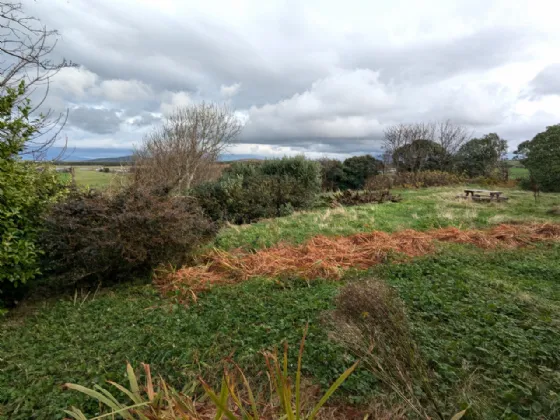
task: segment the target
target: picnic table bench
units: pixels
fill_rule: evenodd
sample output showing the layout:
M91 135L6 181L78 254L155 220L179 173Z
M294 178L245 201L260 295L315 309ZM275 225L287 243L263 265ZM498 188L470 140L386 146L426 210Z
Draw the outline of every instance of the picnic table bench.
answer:
M495 199L497 201L507 201L508 197L502 196L503 192L501 191L490 190L474 189L464 189L465 196L459 196L466 199L470 196L473 201L491 201ZM488 194L485 196L480 194Z

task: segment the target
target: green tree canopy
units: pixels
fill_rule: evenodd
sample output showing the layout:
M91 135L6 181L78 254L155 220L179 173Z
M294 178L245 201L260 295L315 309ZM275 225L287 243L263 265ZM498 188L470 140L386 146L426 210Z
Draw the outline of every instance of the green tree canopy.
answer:
M521 143L518 147L516 154L522 158L521 160L524 165L529 171L533 179L542 191L560 191L560 124L547 127L545 131L536 135L532 140Z
M393 162L401 171L416 172L424 170L446 170L450 168L451 157L442 146L430 140L418 139L396 149L392 156Z
M367 179L380 173L383 167L383 163L379 160L368 154L367 155L355 156L347 159L343 162L344 180L343 185L348 189L362 189L364 186Z
M472 177L481 176L490 176L497 169L502 158L507 150L507 141L502 139L495 133L490 133L480 138L476 138L469 141L460 148L455 158L457 171L463 172Z

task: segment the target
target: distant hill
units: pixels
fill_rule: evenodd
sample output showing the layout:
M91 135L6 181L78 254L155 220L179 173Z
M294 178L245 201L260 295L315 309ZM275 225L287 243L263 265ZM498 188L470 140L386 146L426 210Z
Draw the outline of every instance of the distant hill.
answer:
M128 163L132 162L133 155L129 155L127 156L118 157L110 158L102 158L90 159L85 162L92 163L100 163L98 164L107 163Z

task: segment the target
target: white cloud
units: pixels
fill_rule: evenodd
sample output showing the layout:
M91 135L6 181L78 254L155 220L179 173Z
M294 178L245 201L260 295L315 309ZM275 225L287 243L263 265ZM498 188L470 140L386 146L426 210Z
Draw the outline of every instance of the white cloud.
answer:
M173 112L178 108L188 106L192 104L193 102L190 96L187 92L179 91L181 92L165 92L163 95L163 101L160 106L160 110L162 114L167 115L171 114Z
M94 89L92 93L100 96L109 101L120 102L126 102L150 99L154 94L150 86L142 82L135 80L104 80L98 87Z
M241 87L241 83L236 83L228 86L222 84L220 88L220 93L223 97L230 98L236 95L239 91Z
M58 93L65 95L69 95L77 99L83 98L91 88L95 86L98 80L98 76L92 72L83 67L67 67L62 69L52 77L51 84L55 94Z

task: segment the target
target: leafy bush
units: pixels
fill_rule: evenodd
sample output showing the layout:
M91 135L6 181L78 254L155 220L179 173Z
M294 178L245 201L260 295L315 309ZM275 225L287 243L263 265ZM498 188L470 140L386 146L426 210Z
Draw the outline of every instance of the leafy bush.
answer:
M415 188L456 185L464 183L468 180L463 176L448 172L438 171L423 171L421 172L399 172L393 176L385 175L380 175L370 178L366 184L365 188L371 190L385 189L393 187L406 188Z
M343 162L333 159L323 159L319 161L322 168L322 187L324 191L331 191L352 189L355 190L363 189L367 179L380 173L383 167L383 163L370 155L350 157Z
M25 283L34 278L39 272L39 262L41 251L37 244L36 239L41 226L41 215L48 205L64 192L64 187L54 171L46 165L40 168L35 163L22 161L19 155L35 131L30 115L31 108L28 100L20 100L26 91L22 82L18 90L7 88L0 100L0 268L0 306L10 304L19 299Z
M530 172L531 179L524 181L523 185L532 190L535 186L542 191L560 192L560 124L549 126L544 132L536 135L532 140L521 143L518 148L517 154L523 156L522 163Z
M139 189L128 188L113 195L88 191L73 191L65 201L54 205L45 220L45 230L41 236L41 243L44 248L49 271L60 279L63 286L83 279L120 279L123 275L143 273L162 263L180 264L185 261L196 247L216 232L215 225L205 217L197 203L192 198L182 197L158 196Z
M257 163L238 162L231 165L217 182L204 184L195 188L192 192L208 216L217 221L229 221L235 223L248 223L261 218L275 217L289 215L295 210L311 208L314 204L321 187L320 168L318 163L308 160L301 156L300 157L269 160Z

